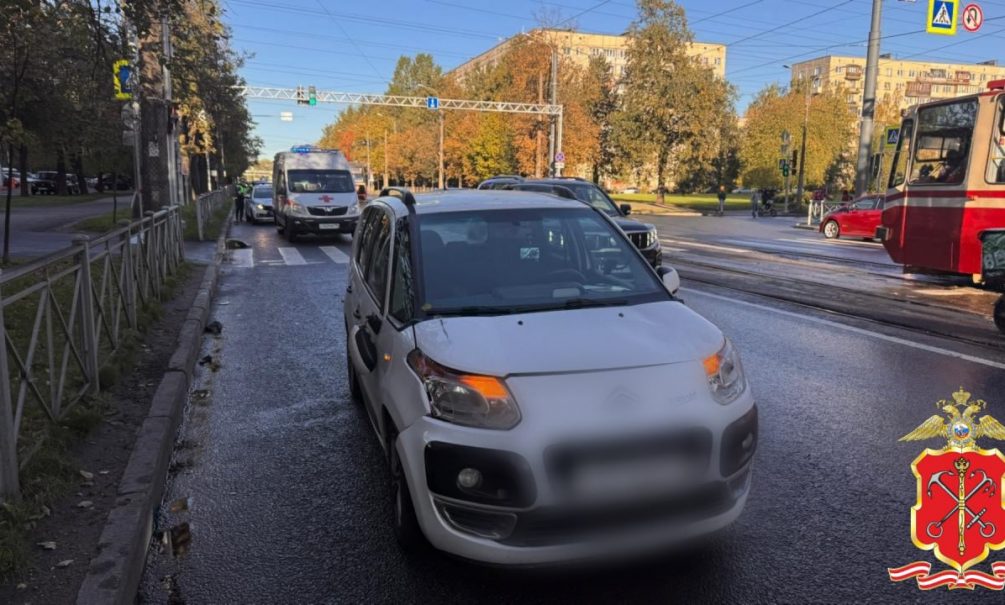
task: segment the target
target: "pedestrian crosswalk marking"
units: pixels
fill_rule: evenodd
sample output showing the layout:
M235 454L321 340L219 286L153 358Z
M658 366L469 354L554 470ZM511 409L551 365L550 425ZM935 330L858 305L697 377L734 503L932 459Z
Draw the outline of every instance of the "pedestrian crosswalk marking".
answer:
M286 265L307 265L306 261L299 251L295 248L287 247L280 247L278 250Z
M336 263L345 264L349 262L349 256L335 246L321 246L319 249Z
M231 250L231 263L237 267L248 268L252 268L254 265L253 248L247 248L243 249Z

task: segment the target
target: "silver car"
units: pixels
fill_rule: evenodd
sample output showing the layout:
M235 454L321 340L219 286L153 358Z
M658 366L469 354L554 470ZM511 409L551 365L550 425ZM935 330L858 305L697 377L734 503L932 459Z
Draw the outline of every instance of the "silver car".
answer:
M251 195L245 202L245 215L247 220L251 223L256 223L260 221L271 221L273 218L273 208L272 201L273 191L271 185L266 184L264 185L257 185L253 187Z

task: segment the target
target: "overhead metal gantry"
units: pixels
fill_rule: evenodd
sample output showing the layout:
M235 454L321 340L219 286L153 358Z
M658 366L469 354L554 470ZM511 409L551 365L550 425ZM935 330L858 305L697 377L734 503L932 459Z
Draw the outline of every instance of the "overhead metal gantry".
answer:
M563 131L563 105L497 101L485 101L431 97L388 95L315 90L314 97L320 103L351 104L417 108L432 110L454 110L511 113L552 116L556 119L555 145L556 155L561 154ZM304 101L304 87L290 88L247 86L237 86L237 92L248 98ZM561 163L556 168L556 175L561 175ZM431 99L435 99L435 104L431 103Z

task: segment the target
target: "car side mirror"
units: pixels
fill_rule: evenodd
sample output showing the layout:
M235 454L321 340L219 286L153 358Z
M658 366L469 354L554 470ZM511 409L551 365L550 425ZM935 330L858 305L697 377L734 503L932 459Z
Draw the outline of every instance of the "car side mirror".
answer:
M620 209L623 215L627 216L631 214L631 205L626 203L624 203L620 205Z
M681 284L679 275L677 271L671 267L665 265L658 268L657 272L666 288L672 295L676 296Z

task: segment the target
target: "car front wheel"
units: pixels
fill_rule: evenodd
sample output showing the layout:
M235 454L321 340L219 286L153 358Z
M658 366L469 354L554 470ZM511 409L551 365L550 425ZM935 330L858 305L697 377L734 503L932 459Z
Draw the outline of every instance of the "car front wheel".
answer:
M823 232L826 238L831 239L835 239L839 237L840 233L840 228L837 222L833 220L831 220L826 223L824 227Z
M404 550L413 552L421 548L426 542L419 526L404 471L396 449L397 433L391 426L388 430L387 445L391 479L393 526L396 539Z

